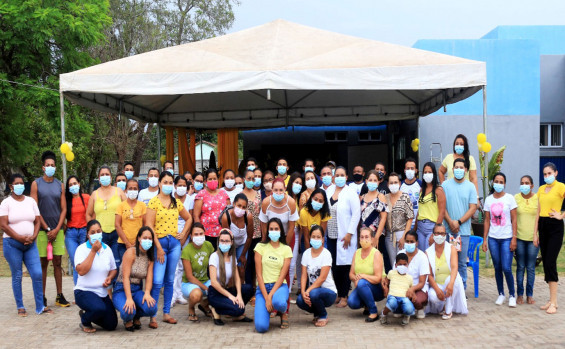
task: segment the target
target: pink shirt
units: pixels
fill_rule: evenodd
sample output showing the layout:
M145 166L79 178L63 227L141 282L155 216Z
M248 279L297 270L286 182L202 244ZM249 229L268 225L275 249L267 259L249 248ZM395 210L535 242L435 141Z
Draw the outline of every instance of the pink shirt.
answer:
M8 221L9 227L21 236L33 236L34 230L34 222L36 217L40 215L37 203L32 198L25 196L23 201L17 201L11 196L2 201L0 205L0 216L8 216ZM8 234L4 233L3 238L9 238Z
M219 223L219 215L226 206L229 199L229 197L225 191L219 190L216 195L211 195L205 188L196 194L195 200L202 200L202 205L200 219L201 222L205 228L205 235L207 236L218 237L222 226Z

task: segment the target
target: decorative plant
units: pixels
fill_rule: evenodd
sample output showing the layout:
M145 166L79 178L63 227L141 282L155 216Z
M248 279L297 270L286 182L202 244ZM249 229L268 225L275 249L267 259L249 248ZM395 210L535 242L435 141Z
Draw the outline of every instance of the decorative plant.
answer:
M491 144L487 140L485 133L479 133L477 137L479 153L479 157L483 194L483 200L486 198L492 189L493 180L492 176L497 172L499 172L503 161L503 157L506 146L503 146L494 153L489 162L488 159L488 154L492 148ZM483 222L483 217L482 203L479 203L479 209L477 210L478 216L476 219L479 223Z

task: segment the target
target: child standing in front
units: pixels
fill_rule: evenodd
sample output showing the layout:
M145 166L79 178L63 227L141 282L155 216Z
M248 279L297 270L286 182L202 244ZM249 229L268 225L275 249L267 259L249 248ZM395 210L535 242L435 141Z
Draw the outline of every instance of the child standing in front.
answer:
M387 314L390 312L401 312L404 316L401 323L403 326L408 324L411 315L414 315L415 309L411 301L407 296L407 292L413 284L413 280L411 275L407 274L408 268L408 256L404 253L399 253L396 257L396 268L389 271L387 278L389 281L389 288L386 305L381 316L381 324L387 324Z

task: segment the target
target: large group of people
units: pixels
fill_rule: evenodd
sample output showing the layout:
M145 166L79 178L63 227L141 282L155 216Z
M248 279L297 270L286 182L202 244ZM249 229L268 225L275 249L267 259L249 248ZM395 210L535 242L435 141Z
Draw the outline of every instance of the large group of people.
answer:
M429 161L419 170L416 160L407 157L403 173L388 172L381 161L365 173L363 166L354 166L350 180L347 169L330 161L316 173L314 161L307 158L299 172L291 172L286 158L277 159L274 172L259 168L257 159L249 158L241 175L228 168L221 173L214 169L174 176L174 163L165 161L162 173L156 168L149 169L146 189L141 190L131 163L126 163L122 171L113 177L110 168L103 165L97 174L100 187L89 195L83 192L79 178L70 175L64 184L55 178L56 156L52 151L42 154L43 175L32 183L30 197L24 195L24 176L15 173L9 180L10 195L0 204L0 228L4 231L3 252L12 272L12 284L18 315L28 316L22 298L22 269L24 263L32 279L36 314L50 313L45 290L49 260L55 268L56 306L71 306L63 294L61 260L67 249L73 269L74 301L80 308L80 326L85 333L96 332L93 323L106 330L116 329L119 315L127 332L141 329L141 317L149 317L149 327L156 330L159 298L163 295L162 322L176 324L170 309L177 304L187 305L188 320L197 324L202 316L213 318L214 324L222 326L227 315L234 321L253 322L258 333L268 332L271 318L280 316L280 328L289 328L292 285L297 284L296 306L313 315L312 324L321 328L329 322L327 307L362 309L366 322L389 323L391 315L402 317L401 324L408 325L411 316L422 319L431 312L448 321L454 314L467 314L467 262L472 216L481 204L477 181L477 168L465 136L457 134L452 150L439 169ZM520 193L513 195L506 192L506 176L500 172L492 176L492 193L484 199L484 251L491 251L498 291L496 305L505 303L505 279L511 308L524 303L524 275L527 271L526 302L533 305L535 266L539 248L550 296L541 309L550 314L557 312L557 258L562 244L564 229L561 208L565 195L565 184L557 181L558 171L551 162L543 166L544 183L535 194L533 179L527 174L520 179ZM245 314L246 304L254 304L253 320ZM376 303L386 299L386 305L379 311ZM512 268L513 254L518 262L515 274Z

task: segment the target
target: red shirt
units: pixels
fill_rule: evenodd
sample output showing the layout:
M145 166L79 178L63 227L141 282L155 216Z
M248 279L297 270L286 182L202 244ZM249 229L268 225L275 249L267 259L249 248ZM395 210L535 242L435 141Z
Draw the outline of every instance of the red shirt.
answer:
M73 197L72 201L72 205L71 216L70 220L67 220L67 227L72 228L83 228L87 226L86 217L86 208L88 207L88 203L90 198L90 194L84 194L83 192L82 196L84 200L84 205L80 197Z

